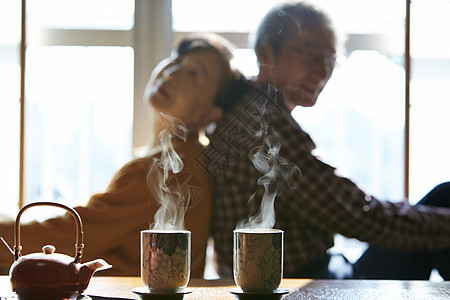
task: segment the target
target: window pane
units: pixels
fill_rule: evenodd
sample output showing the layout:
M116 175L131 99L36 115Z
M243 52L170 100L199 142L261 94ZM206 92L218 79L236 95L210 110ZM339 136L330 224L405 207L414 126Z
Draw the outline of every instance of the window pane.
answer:
M26 154L26 201L63 201L68 205L85 203L93 193L103 191L115 171L131 157L133 98L133 50L128 47L94 47L32 46L27 51L27 69L26 79L27 83Z
M9 214L13 217L18 208L19 190L19 146L20 124L20 56L19 46L20 40L20 1L0 1L0 80L1 84L0 93L0 135L1 145L0 166L0 177L2 196L0 200L1 209L0 214Z
M441 182L450 180L449 170L450 164L450 140L447 135L450 130L450 122L448 115L450 108L450 93L448 89L450 82L450 41L447 37L450 32L450 21L447 17L450 13L450 1L413 1L411 5L411 45L412 63L411 97L410 164L410 197L418 199L423 196L433 187Z
M134 25L134 0L34 0L27 2L28 24L31 26L60 29L97 29L126 30L131 29Z
M403 67L404 43L404 26L405 6L402 0L365 1L357 0L333 1L316 1L325 7L332 17L338 30L346 39L341 52L345 55L340 56L333 75L314 108L297 108L294 115L306 131L310 133L317 145L318 151L323 160L338 168L345 175L352 179L369 193L381 199L399 201L403 200L404 174L404 80L405 76ZM349 14L349 8L354 12Z
M6 44L12 44L17 45L20 43L21 35L21 6L20 1L0 1L0 43L2 46ZM5 58L1 54L0 59Z
M341 57L330 80L313 108L296 107L293 114L305 130L311 134L318 147L318 154L325 161L339 168L344 175L348 176L363 187L368 192L382 199L388 199L392 201L399 201L403 199L404 162L403 164L404 126L404 70L379 52L375 51L360 50L354 52L347 58Z

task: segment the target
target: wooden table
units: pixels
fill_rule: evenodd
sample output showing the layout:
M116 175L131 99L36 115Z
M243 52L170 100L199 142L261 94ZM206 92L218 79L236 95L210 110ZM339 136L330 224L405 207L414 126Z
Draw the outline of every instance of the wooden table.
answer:
M291 292L284 296L283 300L304 299L399 299L450 299L450 282L412 281L374 280L322 280L300 279L283 279L281 287L289 289ZM93 299L139 299L139 297L132 292L131 289L142 285L141 281L139 277L98 277L94 276L91 281L85 294L93 296ZM185 295L184 299L194 299L198 300L205 299L238 299L228 291L235 287L233 280L213 280L191 279L189 286L193 291L192 293ZM5 297L11 294L11 290L8 276L0 276L0 296Z

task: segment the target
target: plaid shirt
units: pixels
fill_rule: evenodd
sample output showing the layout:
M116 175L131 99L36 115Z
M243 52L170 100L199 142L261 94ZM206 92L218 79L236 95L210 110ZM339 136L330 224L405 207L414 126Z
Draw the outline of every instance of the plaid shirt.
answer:
M280 155L288 161L297 165L301 170L302 175L295 178L295 184L275 199L276 222L274 227L285 231L284 275L288 278L309 262L326 254L327 249L333 246L333 239L335 232L345 236L378 245L406 250L437 250L450 247L450 210L421 206L412 207L406 203L393 203L380 201L367 194L349 179L337 175L334 168L324 163L312 154L316 146L307 133L300 128L283 105L277 105L276 97L267 97L267 88L252 83L252 88L248 91L243 99L233 107L217 125L210 137L210 143L204 153L207 163L206 167L213 179L215 194L213 205L212 228L220 277L232 277L233 247L233 231L238 223L254 213L254 208L247 204L252 195L256 193L256 199L261 199L263 187L257 187L257 180L261 175L249 160L249 151L263 142L254 134L260 129L262 112L265 118L270 120L270 124L282 137ZM262 105L267 101L266 110Z

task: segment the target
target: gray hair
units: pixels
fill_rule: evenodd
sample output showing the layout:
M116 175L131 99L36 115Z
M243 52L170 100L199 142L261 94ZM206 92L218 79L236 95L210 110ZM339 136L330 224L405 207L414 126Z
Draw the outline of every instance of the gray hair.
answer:
M333 24L330 17L322 10L316 6L305 1L288 1L274 6L263 18L256 32L254 48L256 54L261 53L267 44L271 47L275 57L278 57L281 45L288 39L298 34L307 32L322 28L328 28L334 32Z

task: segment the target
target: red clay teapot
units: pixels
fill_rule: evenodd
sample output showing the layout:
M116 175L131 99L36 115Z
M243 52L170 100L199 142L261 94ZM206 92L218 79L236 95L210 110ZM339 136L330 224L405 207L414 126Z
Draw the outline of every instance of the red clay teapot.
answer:
M14 230L14 252L15 262L11 265L9 273L12 288L21 300L35 299L76 299L87 287L94 272L112 267L103 260L99 259L85 263L81 263L82 252L84 247L83 240L83 232L81 218L75 210L62 204L50 202L36 202L24 206L19 212L16 218ZM22 248L20 237L20 218L23 212L27 209L39 205L46 205L58 207L65 209L74 217L77 229L76 233L75 256L74 258L64 254L54 253L55 247L49 245L43 246L43 253L34 253L22 256L21 253Z

